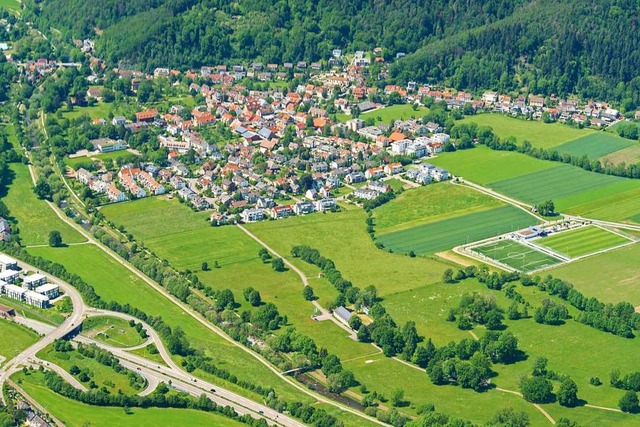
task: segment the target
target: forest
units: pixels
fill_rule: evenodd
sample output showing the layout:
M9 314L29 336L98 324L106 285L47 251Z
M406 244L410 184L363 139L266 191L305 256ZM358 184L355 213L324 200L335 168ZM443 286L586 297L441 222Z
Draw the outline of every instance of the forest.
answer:
M401 52L408 55L392 64L392 78L400 83L410 80L442 82L457 88L474 91L489 89L504 91L524 89L532 93L567 95L575 92L583 97L619 101L628 109L640 105L640 78L635 75L640 63L638 23L640 4L626 0L596 0L592 2L539 0L431 1L427 7L414 0L375 1L319 0L241 0L234 2L219 0L86 0L26 0L26 15L43 29L55 28L69 39L94 38L98 55L114 66L140 68L151 72L156 66L182 69L222 63L263 61L277 63L328 59L335 47L350 52L381 47L388 61Z

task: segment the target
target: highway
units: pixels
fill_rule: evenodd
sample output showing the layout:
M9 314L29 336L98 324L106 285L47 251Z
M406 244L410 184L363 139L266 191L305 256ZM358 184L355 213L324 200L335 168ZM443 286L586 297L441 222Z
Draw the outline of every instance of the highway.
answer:
M149 336L148 343L153 341L167 367L142 357L129 353L125 349L110 346L99 341L76 335L74 341L86 344L94 344L114 354L124 367L144 376L150 384L171 383L172 387L198 397L204 394L219 405L233 407L236 412L241 415L247 414L255 418L263 418L272 425L291 427L303 427L303 424L266 406L214 384L194 377L175 363L166 349L157 332L144 322L126 314L87 307L76 289L68 283L50 275L46 275L50 283L58 284L63 292L71 299L73 306L72 314L61 324L53 329L50 325L42 324L32 319L19 321L19 323L26 323L31 327L42 332L47 331L40 340L6 363L0 370L0 387L2 387L12 374L18 371L24 366L35 364L43 365L61 374L76 388L84 389L77 381L72 381L57 366L37 358L36 354L47 346L77 329L85 318L95 316L112 316L141 323ZM35 267L18 261L18 266L24 270L40 271ZM148 394L153 391L148 388L140 394Z

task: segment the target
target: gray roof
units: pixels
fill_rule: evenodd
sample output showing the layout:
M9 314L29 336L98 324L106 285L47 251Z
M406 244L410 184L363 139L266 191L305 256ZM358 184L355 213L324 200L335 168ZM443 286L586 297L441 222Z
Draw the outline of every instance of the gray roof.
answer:
M352 316L352 314L345 308L341 306L335 309L334 312L336 315L345 321L348 322Z

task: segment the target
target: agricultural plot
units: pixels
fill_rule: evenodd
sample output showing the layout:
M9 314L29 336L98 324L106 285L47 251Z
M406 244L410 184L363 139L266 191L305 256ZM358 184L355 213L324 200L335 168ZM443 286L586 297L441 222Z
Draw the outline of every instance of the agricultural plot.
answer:
M527 227L538 223L538 219L522 210L509 205L440 220L436 222L429 223L398 231L380 235L377 239L387 247L397 252L407 253L411 251L417 254L423 254L432 253L452 248L459 245L495 236Z
M624 180L623 178L589 172L573 166L563 164L558 166L529 174L519 175L509 179L489 183L488 186L501 193L528 203L534 204L548 200L556 200L568 196L589 192L595 189L606 187Z
M554 148L559 154L568 154L572 156L579 157L586 156L590 159L597 159L620 150L636 145L636 142L607 133L601 132L597 133L591 133L585 136L572 140Z
M499 181L556 167L557 163L539 160L516 152L504 151L495 151L482 145L468 150L462 150L451 153L441 153L429 161L433 164L447 169L454 174L479 184L483 184Z
M374 210L375 226L377 232L381 234L413 227L419 225L457 216L503 206L502 202L468 187L453 184L449 182L443 182L405 191L395 199Z
M544 267L548 267L562 262L562 260L511 239L503 239L491 243L471 248L471 250L520 271L527 272L533 271Z
M534 147L547 148L555 147L562 144L567 141L575 139L593 133L593 131L576 129L560 123L547 124L540 121L533 121L510 117L503 114L493 114L489 113L466 117L457 123L476 123L480 126L487 126L491 127L496 135L503 139L512 136L516 138L518 143L522 143L525 140L531 142Z
M636 144L634 145L614 152L600 158L600 160L604 163L618 164L624 162L628 164L634 164L640 162L640 145Z
M572 258L578 257L631 242L630 239L596 226L588 226L572 230L562 232L538 239L536 239L535 243L548 248L558 253L566 256Z
M44 245L48 244L49 233L54 230L60 231L64 243L77 243L85 240L78 232L58 218L44 201L37 198L32 189L32 183L28 168L22 164L14 163L9 166L14 175L13 180L9 186L7 195L1 198L17 221L23 245Z

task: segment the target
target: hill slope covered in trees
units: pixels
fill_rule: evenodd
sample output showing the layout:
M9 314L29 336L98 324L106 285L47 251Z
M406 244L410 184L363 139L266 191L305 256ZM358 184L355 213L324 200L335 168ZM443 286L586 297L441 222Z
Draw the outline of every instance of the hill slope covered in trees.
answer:
M393 65L393 75L399 80L444 81L460 89L494 89L505 90L528 87L531 92L564 94L576 92L586 97L616 99L635 106L640 104L640 80L636 77L640 64L640 31L640 3L631 0L557 1L549 0L434 0L426 3L413 0L239 0L232 2L221 0L42 0L30 4L30 17L42 28L54 27L72 38L96 37L96 31L102 32L97 43L98 54L112 64L136 66L148 70L158 66L183 68L222 63L231 60L274 62L327 59L334 48L353 50L382 46L388 59L402 51L409 55Z

